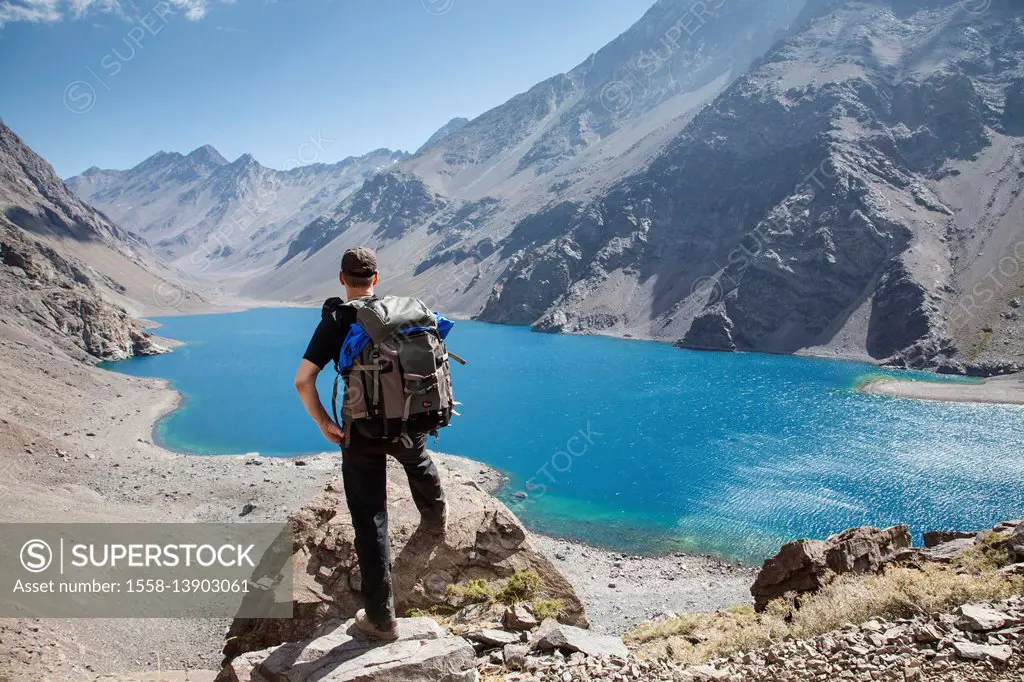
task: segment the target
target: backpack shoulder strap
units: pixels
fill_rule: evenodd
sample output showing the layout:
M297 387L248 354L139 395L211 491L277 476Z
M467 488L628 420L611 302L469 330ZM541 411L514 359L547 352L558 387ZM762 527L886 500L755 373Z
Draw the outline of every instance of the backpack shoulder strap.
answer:
M334 319L337 312L345 303L341 298L335 297L326 299L322 306L321 315L322 319L330 318Z

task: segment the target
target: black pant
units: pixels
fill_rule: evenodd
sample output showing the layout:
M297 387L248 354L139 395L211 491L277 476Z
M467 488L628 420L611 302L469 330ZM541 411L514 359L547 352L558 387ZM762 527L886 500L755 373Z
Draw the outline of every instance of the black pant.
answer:
M414 502L422 515L438 514L445 500L436 466L425 451L427 434L411 435L412 447L400 441L373 440L360 435L357 429L352 429L351 442L344 450L342 468L345 492L353 524L357 557L361 573L361 589L367 614L371 621L380 627L387 627L395 616L391 573L387 505L387 455L391 455L402 464L406 471Z

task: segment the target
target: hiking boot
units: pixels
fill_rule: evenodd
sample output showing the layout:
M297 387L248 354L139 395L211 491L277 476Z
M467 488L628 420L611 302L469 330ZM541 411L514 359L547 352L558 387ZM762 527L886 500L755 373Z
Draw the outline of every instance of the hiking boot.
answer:
M444 534L446 530L448 515L448 506L447 502L443 502L440 509L436 511L422 512L420 527L427 532L438 534Z
M367 615L364 609L360 609L355 616L355 623L358 629L366 636L372 638L385 641L394 641L398 639L398 621L393 619L389 628L381 628L374 624Z

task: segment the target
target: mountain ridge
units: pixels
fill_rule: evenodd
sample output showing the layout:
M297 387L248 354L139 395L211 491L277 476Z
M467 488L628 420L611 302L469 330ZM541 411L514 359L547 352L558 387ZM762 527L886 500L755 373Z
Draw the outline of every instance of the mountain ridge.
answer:
M0 300L0 308L4 313L3 324L29 330L33 335L81 360L112 360L164 351L131 315L145 310L160 309L160 292L173 294L176 305L187 307L199 298L174 282L173 274L154 258L145 241L113 224L104 214L81 201L56 175L48 163L36 154L4 122L0 120L0 280L4 293Z
M347 157L335 163L316 162L280 170L265 167L248 152L229 162L212 145L204 145L185 155L175 152L157 152L133 167L122 171L96 169L68 179L68 185L83 198L102 207L116 220L152 242L158 254L189 272L192 277L206 278L243 269L259 268L262 262L275 263L298 226L319 214L318 205L353 191L367 177L408 157L408 153L381 148L358 157Z

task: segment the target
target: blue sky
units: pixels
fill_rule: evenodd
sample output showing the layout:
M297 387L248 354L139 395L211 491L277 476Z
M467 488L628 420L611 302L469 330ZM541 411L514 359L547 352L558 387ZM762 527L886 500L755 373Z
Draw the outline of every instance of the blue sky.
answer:
M230 160L248 151L266 166L281 168L302 153L304 160L314 160L310 138L322 140L315 161L331 162L381 147L413 150L452 116L474 117L548 77L572 68L636 21L654 0L168 0L31 0L0 0L0 117L65 177L93 166L127 169L158 150L186 152L209 142Z

